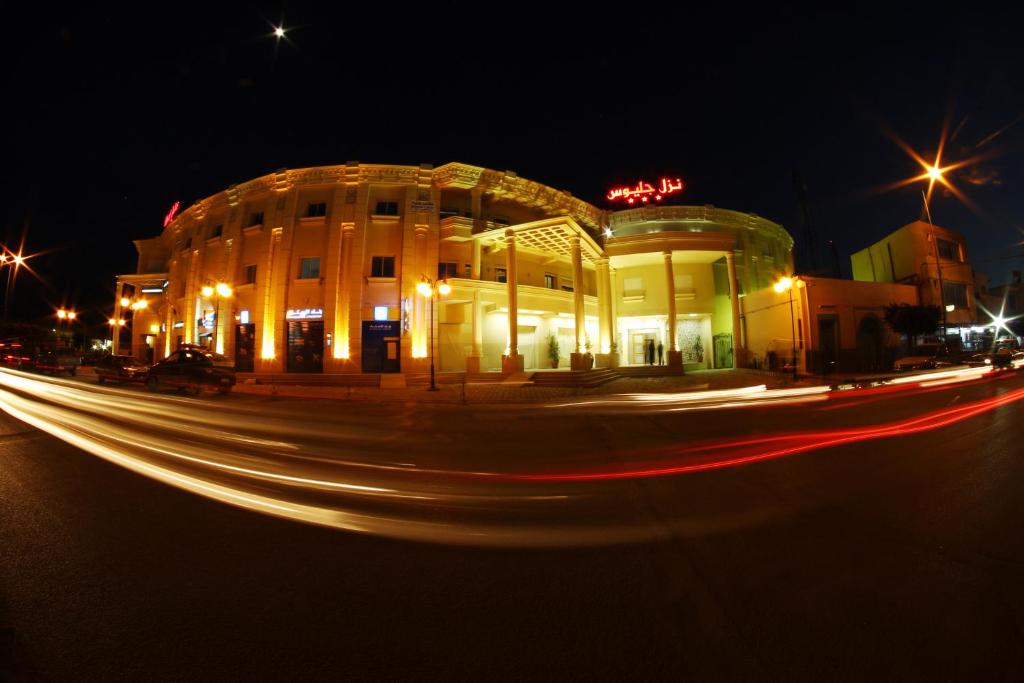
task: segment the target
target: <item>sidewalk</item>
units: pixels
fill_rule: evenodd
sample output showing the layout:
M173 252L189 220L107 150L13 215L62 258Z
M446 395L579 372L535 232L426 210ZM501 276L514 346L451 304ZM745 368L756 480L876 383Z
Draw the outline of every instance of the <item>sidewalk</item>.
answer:
M694 371L682 376L652 377L622 377L595 387L548 387L514 383L494 383L438 384L438 391L429 391L423 386L395 388L296 385L236 384L234 392L239 394L270 397L323 399L366 402L417 402L459 404L504 404L541 403L569 398L631 393L670 393L737 388L765 384L769 388L818 385L822 383L819 377L801 378L794 382L791 376L754 370L739 369Z

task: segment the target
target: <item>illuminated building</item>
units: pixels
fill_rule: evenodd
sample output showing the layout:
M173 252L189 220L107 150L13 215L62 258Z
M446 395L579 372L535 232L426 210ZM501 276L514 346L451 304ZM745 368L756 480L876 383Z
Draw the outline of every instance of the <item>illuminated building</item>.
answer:
M503 372L549 368L549 336L559 341L561 367L644 365L649 342L663 345L665 363L675 370L731 366L742 348L738 335L742 293L770 286L779 274L792 272L792 239L781 226L757 216L706 206L667 206L657 194L679 194L683 184L674 178L617 190L622 210L603 210L564 192L515 175L462 164L403 166L350 163L346 165L280 171L229 188L169 217L160 236L138 242L138 273L119 277L114 316L124 316L119 299L150 297L149 305L132 311L132 353L161 359L180 343L208 344L256 372L421 373L428 369L431 334L440 371ZM453 291L438 299L434 326L430 329L429 300L416 292L422 279L446 278ZM231 296L207 296L219 282L229 286Z

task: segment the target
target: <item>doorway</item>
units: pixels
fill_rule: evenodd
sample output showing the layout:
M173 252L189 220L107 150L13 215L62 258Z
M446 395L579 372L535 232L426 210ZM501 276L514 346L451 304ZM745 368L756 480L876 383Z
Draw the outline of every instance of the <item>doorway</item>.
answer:
M829 373L837 369L839 343L838 332L838 321L835 315L823 315L818 317L819 349L819 366L817 370L819 374Z
M630 363L634 365L644 365L648 364L647 350L652 342L656 345L657 334L655 330L630 331Z
M395 373L400 372L400 336L399 321L363 321L362 328L362 372L367 373Z
M288 321L287 344L287 371L295 373L318 373L323 371L324 321Z
M236 325L235 350L235 365L236 371L243 372L252 372L254 368L255 336L255 323L249 323Z

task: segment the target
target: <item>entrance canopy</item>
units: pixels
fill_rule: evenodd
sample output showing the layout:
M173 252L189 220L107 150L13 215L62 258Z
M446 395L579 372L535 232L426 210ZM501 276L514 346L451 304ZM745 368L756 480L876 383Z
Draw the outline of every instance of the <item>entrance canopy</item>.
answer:
M517 250L530 252L549 257L561 257L571 262L572 254L572 238L577 235L580 239L580 248L582 263L594 266L597 260L603 258L602 250L586 231L569 217L557 217L479 232L475 237L485 242L490 242L497 246L504 245L506 234L511 231L515 237Z

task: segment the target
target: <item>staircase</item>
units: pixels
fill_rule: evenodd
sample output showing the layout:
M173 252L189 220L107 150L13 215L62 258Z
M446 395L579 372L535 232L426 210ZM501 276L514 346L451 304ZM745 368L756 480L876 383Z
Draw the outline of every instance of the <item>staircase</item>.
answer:
M616 372L621 376L626 377L654 377L675 376L684 375L683 367L670 368L668 365L656 366L642 365L644 366L624 366L616 368Z
M595 387L618 378L620 374L615 370L607 368L575 371L535 371L532 378L534 386L549 387Z

